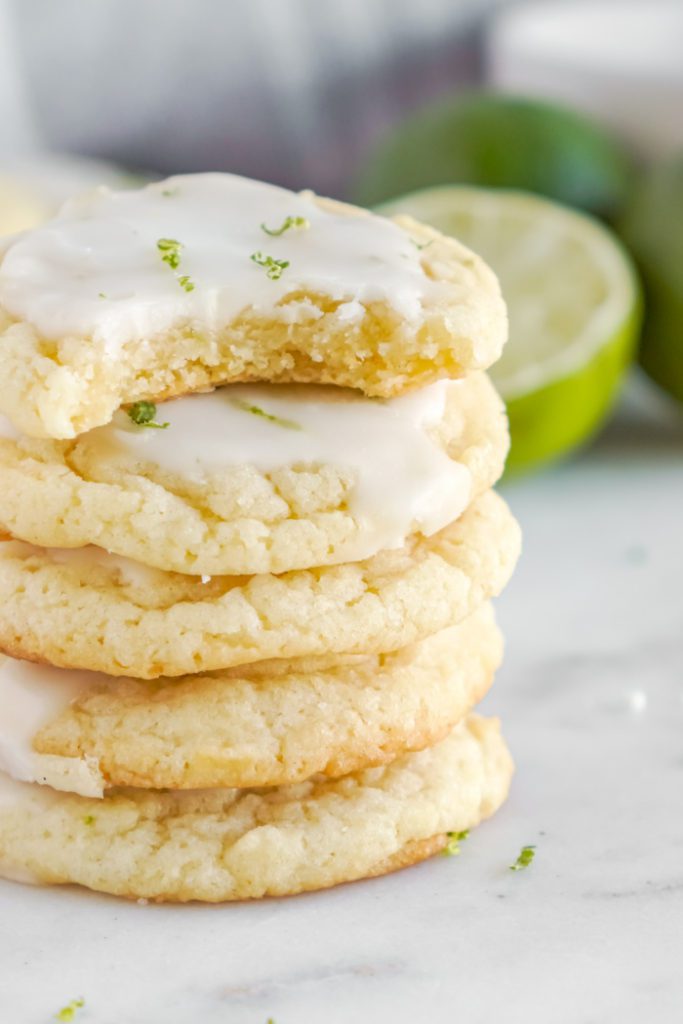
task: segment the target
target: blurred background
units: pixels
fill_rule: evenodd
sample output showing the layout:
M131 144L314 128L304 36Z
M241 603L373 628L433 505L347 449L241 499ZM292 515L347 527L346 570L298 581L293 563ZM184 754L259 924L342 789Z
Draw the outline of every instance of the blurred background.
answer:
M487 259L500 275L511 315L511 343L494 376L510 408L513 436L512 471L536 469L583 447L607 421L620 397L617 429L639 443L658 433L681 444L683 389L683 6L682 0L445 0L290 0L280 4L258 0L59 0L0 0L0 233L12 233L48 217L66 196L102 182L119 186L178 171L225 170L343 198L389 212L406 211L458 236Z

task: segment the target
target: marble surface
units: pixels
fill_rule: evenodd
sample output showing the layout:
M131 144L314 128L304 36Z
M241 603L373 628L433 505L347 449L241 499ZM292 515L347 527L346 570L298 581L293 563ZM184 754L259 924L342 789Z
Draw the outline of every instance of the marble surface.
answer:
M617 424L582 459L504 489L525 530L525 553L514 581L498 606L508 640L507 661L486 708L502 715L518 767L512 794L502 813L467 840L458 858L440 858L395 876L286 901L222 907L166 907L131 905L73 890L52 891L0 884L0 1021L5 1024L46 1024L69 999L83 995L87 1004L75 1019L83 1024L261 1024L345 1024L352 1021L394 1024L460 1019L470 1024L641 1024L667 1024L682 1017L683 993L683 437L680 425L647 420ZM508 871L522 844L537 844L536 860L525 872Z

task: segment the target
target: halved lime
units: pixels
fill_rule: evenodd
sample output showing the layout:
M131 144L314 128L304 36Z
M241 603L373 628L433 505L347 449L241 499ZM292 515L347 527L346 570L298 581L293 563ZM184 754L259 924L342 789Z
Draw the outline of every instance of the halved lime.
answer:
M490 373L507 405L513 440L508 466L515 471L559 458L590 438L604 420L615 399L625 370L633 360L641 316L640 287L630 258L612 233L592 218L555 203L526 193L453 186L418 191L378 207L383 214L406 213L458 239L480 254L498 274L510 315L510 339L500 360Z

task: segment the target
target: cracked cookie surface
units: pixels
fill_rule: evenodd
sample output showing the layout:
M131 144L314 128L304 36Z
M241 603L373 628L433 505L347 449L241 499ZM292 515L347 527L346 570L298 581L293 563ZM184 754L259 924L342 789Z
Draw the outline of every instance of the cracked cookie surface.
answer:
M520 531L504 501L491 490L475 501L459 520L429 539L414 538L401 550L382 552L367 561L271 576L198 578L151 569L93 548L66 551L39 548L17 541L0 541L0 649L11 656L139 678L185 675L271 659L341 654L372 654L396 650L457 623L503 589L511 574L520 549Z
M100 801L46 790L42 787L0 780L0 875L22 881L49 884L74 883L117 895L163 901L222 901L292 894L386 873L428 857L446 845L446 833L468 830L496 811L507 796L513 765L496 721L471 715L431 749L405 755L384 766L353 773L335 781L318 777L295 786L253 790L197 790L185 792L115 791Z

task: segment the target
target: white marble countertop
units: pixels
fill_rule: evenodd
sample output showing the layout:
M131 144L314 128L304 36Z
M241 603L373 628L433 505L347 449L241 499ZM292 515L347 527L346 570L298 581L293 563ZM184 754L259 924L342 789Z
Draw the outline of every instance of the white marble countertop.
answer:
M265 1024L270 1016L279 1024L401 1024L458 1019L470 1024L670 1024L682 1016L683 989L683 430L651 420L639 442L637 426L616 425L582 459L504 489L525 530L525 553L513 583L498 606L508 641L507 662L486 705L502 715L518 768L510 801L499 816L472 835L457 858L440 858L395 876L285 901L217 907L138 906L73 890L50 891L0 883L0 1021L4 1024L46 1024L71 997L86 998L77 1024ZM523 844L537 844L536 861L524 872L507 870Z

